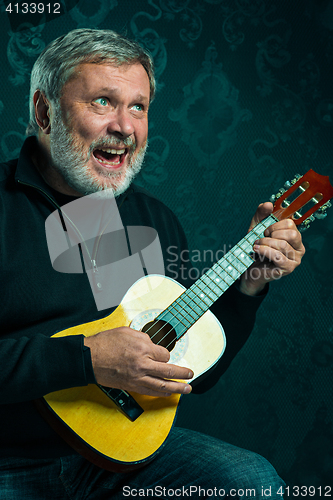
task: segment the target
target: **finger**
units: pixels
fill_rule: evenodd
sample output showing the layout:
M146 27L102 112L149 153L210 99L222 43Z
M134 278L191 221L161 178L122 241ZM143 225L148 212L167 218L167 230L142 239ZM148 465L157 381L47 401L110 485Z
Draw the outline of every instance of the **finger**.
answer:
M254 216L253 217L250 224L249 231L253 229L256 225L271 214L273 210L273 204L270 202L266 202L259 205Z
M273 224L266 229L265 228L264 236L274 238L281 238L281 234L278 236L278 231L286 231L282 238L289 240L289 236L294 239L300 243L302 242L302 237L295 224L291 219L285 219L287 220L280 221Z
M300 233L296 230L284 230L280 229L282 230L275 231L271 233L271 237L265 237L260 239L255 242L255 244L263 245L276 246L276 248L286 249L288 251L294 251L302 255L305 253L305 250Z
M294 222L290 219L286 219L277 222L268 227L264 232L265 237L266 236L272 236L272 234L276 231L282 230L291 231L295 231L300 234Z
M193 378L194 372L190 369L186 367L181 367L176 365L165 363L159 363L155 362L148 369L146 374L151 375L156 378L156 377L166 379L183 379L187 380Z
M167 363L170 358L170 352L166 348L161 345L155 344L147 333L139 331L131 330L131 334L138 337L140 344L136 344L136 349L142 350L142 354L147 354L148 358L158 361Z
M164 347L160 345L154 344L153 345L151 353L151 358L155 361L163 362L166 363L169 361L170 357L170 352Z
M285 272L289 272L297 266L300 262L300 258L297 257L297 254L294 249L289 251L285 250L286 254L279 249L272 246L266 245L254 245L254 251L264 259L268 259L270 263L274 264L278 268Z
M169 361L170 357L170 352L166 348L161 345L157 344L155 344L149 334L141 331L140 332L136 332L141 335L143 340L149 344L150 356L153 360L167 363Z
M254 244L253 248L256 253L262 254L261 250L265 247L268 247L282 253L285 256L290 260L297 261L301 259L302 254L301 247L298 246L298 242L297 238L290 238L290 241L288 241L282 237L280 238L263 238L259 240Z
M172 392L163 391L145 386L145 385L137 387L131 392L137 392L137 393L149 396L158 397L168 397L172 395L173 394L188 394L192 391L192 387L191 386L187 384L184 388L184 389L179 389L177 386L177 390L173 390Z
M155 397L167 397L171 396L171 393L164 393L151 390L144 388L140 389L140 388L131 392L135 392L143 395Z
M145 377L142 381L142 388L147 395L147 391L154 392L160 394L189 394L193 388L190 385L182 382L170 380L166 380L161 378L149 377Z

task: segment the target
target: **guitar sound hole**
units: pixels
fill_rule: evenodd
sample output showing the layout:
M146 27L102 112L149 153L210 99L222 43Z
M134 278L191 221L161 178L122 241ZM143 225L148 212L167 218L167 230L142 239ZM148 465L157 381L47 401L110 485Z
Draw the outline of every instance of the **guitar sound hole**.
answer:
M155 344L161 345L171 351L174 347L177 339L176 334L174 330L170 324L161 320L153 321L146 324L144 326L142 329L143 332L147 333Z

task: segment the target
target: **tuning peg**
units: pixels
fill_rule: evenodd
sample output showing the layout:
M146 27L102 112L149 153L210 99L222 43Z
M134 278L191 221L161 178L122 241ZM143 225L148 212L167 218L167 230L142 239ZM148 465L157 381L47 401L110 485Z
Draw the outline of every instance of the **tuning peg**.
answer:
M302 224L301 224L299 229L301 232L304 231L309 228L310 224L315 220L315 217L312 215L311 215L306 219L304 220Z
M310 227L311 220L309 217L308 219L304 220L302 224L300 225L299 230L300 232L304 232L306 230Z
M295 174L294 178L291 180L291 184L295 184L302 176L299 174Z
M278 193L274 194L273 193L269 199L270 202L274 203L277 199L281 197L281 196L285 191L281 188Z
M300 224L299 228L298 228L300 232L303 232L308 229L310 225L308 225L310 224L306 225L302 223L303 224Z
M327 215L327 214L326 210L332 206L329 200L328 202L323 205L314 213L314 216L319 219L322 219L326 217Z
M327 216L327 212L323 210L324 211L318 211L314 214L317 219L323 219Z
M284 187L287 191L291 186L292 185L290 181L286 181L284 185Z

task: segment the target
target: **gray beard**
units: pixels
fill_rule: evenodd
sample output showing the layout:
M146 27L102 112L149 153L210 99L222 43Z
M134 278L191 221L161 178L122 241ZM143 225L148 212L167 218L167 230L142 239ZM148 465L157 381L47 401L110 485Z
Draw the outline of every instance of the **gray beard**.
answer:
M84 147L76 144L75 139L68 128L64 124L60 115L61 111L56 109L50 140L50 149L53 166L62 176L67 184L76 191L84 195L99 193L101 198L110 198L121 195L129 186L136 175L140 172L143 162L148 143L139 151L133 161L133 155L135 147L134 141L130 138L121 141L115 137L109 138L104 137L93 142L90 147L87 156L84 152ZM129 165L126 170L125 174L116 172L104 173L105 180L100 176L96 178L87 170L86 165L93 151L97 146L102 147L109 147L118 145L119 143L129 148ZM110 185L111 180L115 186Z

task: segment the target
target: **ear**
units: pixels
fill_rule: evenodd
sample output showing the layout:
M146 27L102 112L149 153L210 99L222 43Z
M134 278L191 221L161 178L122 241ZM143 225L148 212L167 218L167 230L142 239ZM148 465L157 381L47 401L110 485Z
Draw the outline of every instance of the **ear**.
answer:
M43 93L38 89L34 94L33 99L35 110L35 115L36 121L42 133L46 134L50 134L51 129L50 116L49 111L50 113L50 105Z

